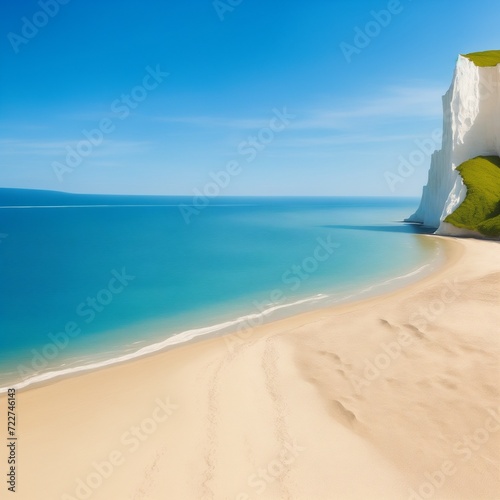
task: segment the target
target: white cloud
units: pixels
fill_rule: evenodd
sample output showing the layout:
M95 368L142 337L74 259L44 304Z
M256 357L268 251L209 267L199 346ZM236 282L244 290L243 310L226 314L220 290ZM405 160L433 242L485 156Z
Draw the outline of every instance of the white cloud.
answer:
M412 134L388 135L354 134L340 134L338 135L334 135L306 137L299 137L295 139L291 139L286 141L280 141L279 145L282 147L291 148L299 148L323 146L332 146L352 144L357 144L380 143L406 141L418 138L420 135Z
M351 128L361 121L372 120L370 121L419 118L438 118L442 115L441 104L442 89L434 87L391 87L382 95L354 103L349 107L345 106L339 107L325 108L311 112L305 119L295 121L291 127L298 129L323 129L327 128L342 129Z
M2 149L2 156L15 155L27 155L29 156L38 155L58 157L66 154L66 147L69 146L75 148L78 142L86 138L82 137L81 138L64 141L64 140L51 141L35 140L5 139L0 139L0 146ZM118 141L105 138L102 143L94 147L90 156L91 158L106 156L117 156L146 151L150 143L145 141Z
M231 118L202 116L184 116L186 117L178 116L167 116L163 117L156 117L155 120L168 123L174 123L190 125L202 127L219 127L226 128L251 129L260 128L267 125L269 121L269 118L261 118L257 119L247 118Z
M340 130L351 129L361 122L382 120L386 122L392 120L419 118L437 118L441 116L441 104L442 88L431 86L411 86L394 86L386 89L378 95L369 96L368 98L352 100L348 103L343 102L342 105L326 105L320 109L306 110L298 110L289 105L287 107L288 111L296 115L290 127L296 130L305 129L323 129ZM153 119L166 123L189 125L199 127L213 127L237 129L258 129L268 125L270 112L260 118L250 118L246 117L234 118L202 115L192 116L162 116Z

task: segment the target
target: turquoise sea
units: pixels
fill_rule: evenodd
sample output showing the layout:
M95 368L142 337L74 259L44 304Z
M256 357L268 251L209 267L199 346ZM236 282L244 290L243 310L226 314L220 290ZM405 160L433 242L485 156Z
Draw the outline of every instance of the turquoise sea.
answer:
M367 198L213 198L207 206L192 207L193 198L68 195L58 193L2 189L0 197L0 387L27 384L69 372L131 357L209 333L237 331L309 308L321 307L402 282L399 277L416 278L440 258L439 246L433 240L420 236L421 228L399 222L415 210L419 199Z

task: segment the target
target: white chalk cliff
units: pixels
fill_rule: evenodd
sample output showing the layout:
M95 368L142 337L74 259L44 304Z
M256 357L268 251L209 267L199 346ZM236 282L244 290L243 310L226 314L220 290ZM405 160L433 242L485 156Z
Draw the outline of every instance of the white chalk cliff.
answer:
M436 234L449 235L474 235L470 230L459 229L443 220L462 203L468 190L456 168L464 162L477 156L500 155L500 65L481 68L465 56L459 56L451 86L443 98L444 119L442 149L433 153L427 184L424 188L419 208L407 221L418 222L436 229Z

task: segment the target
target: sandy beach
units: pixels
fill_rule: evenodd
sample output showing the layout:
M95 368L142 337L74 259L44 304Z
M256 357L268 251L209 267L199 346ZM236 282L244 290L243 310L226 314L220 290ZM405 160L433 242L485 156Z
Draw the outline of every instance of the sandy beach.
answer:
M354 303L302 314L257 328L244 338L234 335L205 340L111 367L17 392L18 470L16 500L140 500L197 500L298 499L302 500L351 499L459 499L490 500L500 498L500 286L500 244L474 240L441 239L447 254L447 263L431 276L393 292ZM6 429L6 397L0 398L0 429ZM2 454L2 471L7 461L6 450Z

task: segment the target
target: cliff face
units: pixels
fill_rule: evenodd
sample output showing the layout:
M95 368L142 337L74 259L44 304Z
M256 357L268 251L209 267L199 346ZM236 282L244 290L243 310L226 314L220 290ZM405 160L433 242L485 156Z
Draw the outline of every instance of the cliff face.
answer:
M442 149L432 155L427 185L423 189L422 199L419 208L407 221L418 222L437 229L436 234L457 235L473 235L469 230L456 228L443 220L460 205L465 198L467 190L456 168L464 162L477 156L500 156L500 65L492 66L478 66L466 56L459 56L451 86L443 98L443 106L444 116Z

